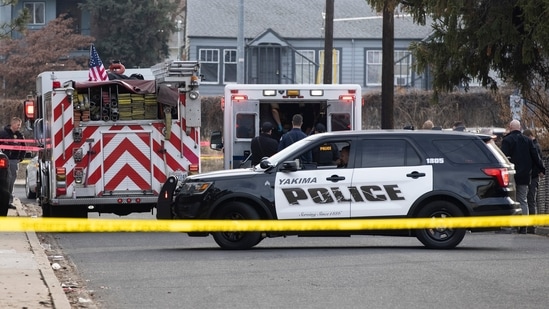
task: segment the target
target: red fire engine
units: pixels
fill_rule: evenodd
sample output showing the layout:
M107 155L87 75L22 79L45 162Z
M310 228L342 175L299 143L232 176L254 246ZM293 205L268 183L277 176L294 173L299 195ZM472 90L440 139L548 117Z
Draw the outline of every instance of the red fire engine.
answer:
M26 104L27 120L33 123L34 139L40 148L37 181L37 197L44 216L61 217L87 217L88 212L110 213L125 215L135 212L152 212L156 204L161 186L170 174L183 180L188 174L200 172L200 126L199 63L195 61L168 61L146 69L127 69L124 76L114 74L108 81L96 82L87 81L87 71L44 72L39 75L37 81L37 94L34 104Z

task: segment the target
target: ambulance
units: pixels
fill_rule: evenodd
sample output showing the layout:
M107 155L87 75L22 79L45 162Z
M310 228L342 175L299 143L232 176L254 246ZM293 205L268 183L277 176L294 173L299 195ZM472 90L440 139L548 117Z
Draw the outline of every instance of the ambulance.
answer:
M302 129L307 135L312 134L317 123L323 124L329 132L335 131L362 130L362 107L363 103L360 85L351 84L230 84L225 87L222 103L224 132L216 131L211 134L210 148L224 152L224 169L251 167L251 139L259 134L262 123L268 121L274 125L273 138L279 139L283 133L291 129L291 120L294 114L301 114L304 119Z
M36 195L45 217L87 217L88 212L111 213L124 216L134 212L153 212L161 186L169 176L175 175L179 179L184 179L187 175L200 172L200 127L201 101L199 91L199 63L195 61L166 61L150 68L110 72L108 81L88 81L88 71L43 72L37 76L36 98L25 102L26 121L34 132L34 141L38 148L37 189Z

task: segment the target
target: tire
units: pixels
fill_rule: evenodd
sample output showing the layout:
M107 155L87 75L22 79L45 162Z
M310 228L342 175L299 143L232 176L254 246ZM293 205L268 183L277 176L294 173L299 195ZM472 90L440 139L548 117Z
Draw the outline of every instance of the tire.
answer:
M41 203L42 213L42 217L52 217L51 210L51 204L47 203Z
M416 230L416 238L428 248L433 249L451 249L456 247L463 239L466 233L466 229L438 228L432 228L428 229ZM453 203L445 201L434 201L424 206L418 213L417 217L422 218L433 218L456 217L463 217L464 215L462 211Z
M28 179L28 175L26 175L25 182L25 187L26 197L29 199L35 199L37 195L36 196L36 191L35 192L32 192L30 187L29 186L27 179ZM36 189L36 187L35 186L35 191Z
M243 250L252 248L262 240L261 232L214 232L212 234L215 241L221 248L233 250ZM215 218L218 219L243 220L258 220L260 217L256 210L249 205L239 202L231 202L220 207L222 207L216 214Z

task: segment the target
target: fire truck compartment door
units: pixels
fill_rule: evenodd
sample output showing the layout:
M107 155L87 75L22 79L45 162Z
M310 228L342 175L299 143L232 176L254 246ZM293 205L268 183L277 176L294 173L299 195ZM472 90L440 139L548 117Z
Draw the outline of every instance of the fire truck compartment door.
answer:
M104 188L104 194L119 194L123 193L127 194L148 192L152 191L152 183L153 179L152 166L152 132L148 131L119 131L115 132L110 131L102 133L103 182Z

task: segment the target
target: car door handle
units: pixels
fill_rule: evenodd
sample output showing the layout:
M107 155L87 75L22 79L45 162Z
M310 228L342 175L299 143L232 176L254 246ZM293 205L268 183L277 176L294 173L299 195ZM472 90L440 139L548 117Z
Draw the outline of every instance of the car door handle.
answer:
M332 176L326 178L326 180L334 182L336 182L340 181L345 180L345 177L336 175L332 175Z
M420 177L424 177L427 175L424 173L420 173L416 171L414 171L411 173L406 174L407 177L412 177L410 178L416 179Z

